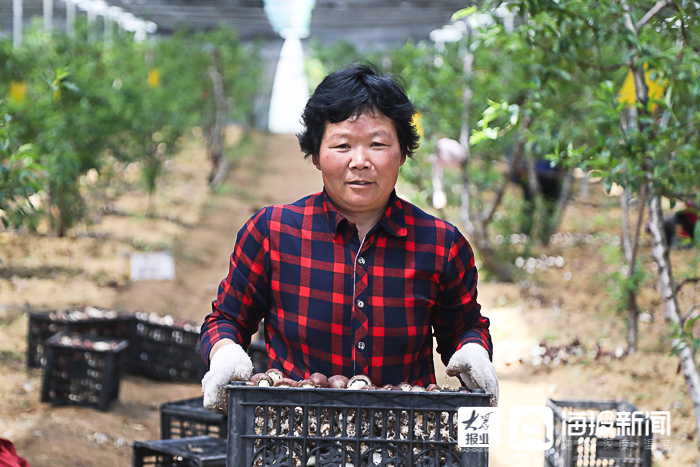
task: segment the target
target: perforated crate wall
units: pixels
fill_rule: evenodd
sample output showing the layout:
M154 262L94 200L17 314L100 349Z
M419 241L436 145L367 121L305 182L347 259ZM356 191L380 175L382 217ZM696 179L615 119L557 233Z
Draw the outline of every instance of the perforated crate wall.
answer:
M45 341L57 333L62 332L66 330L66 323L52 319L48 313L37 313L33 312L29 314L29 325L27 337L27 366L31 368L39 368L46 362L45 357Z
M490 395L461 392L408 392L400 391L259 387L234 384L229 386L229 426L227 467L263 467L284 465L295 466L383 465L397 467L410 467L424 465L435 467L488 467L488 449L461 450L457 445L457 411L459 407L489 407Z
M140 374L154 379L180 381L200 382L207 369L199 350L199 327L192 323L184 322L174 322L170 324L149 321L148 315L137 313L136 317L134 334L130 344L129 357L127 369L130 373Z
M634 412L638 409L632 404L626 401L550 400L546 403L554 412L554 436L552 448L545 451L545 467L575 467L584 465L597 466L652 467L651 434L644 429L637 429L634 435L619 435L609 432L596 436L595 421L591 421L590 417L596 417L602 411L611 411L613 421L618 412ZM571 435L572 432L565 429L565 422L573 423L572 412L585 413L588 418L584 428L581 417L574 420L581 429L585 429L585 435ZM617 422L612 425L614 432L621 433ZM639 419L642 426L649 420L643 417Z
M99 337L131 341L133 335L135 319L132 315L120 314L113 318L95 319L89 318L81 320L68 322L68 332L74 332L93 337Z
M118 314L110 310L103 310L91 307L85 307L80 309L68 310L56 310L48 312L29 312L29 327L27 337L27 366L31 368L39 368L45 363L44 344L47 339L60 332L70 333L74 332L90 336L117 339L124 339L130 341L133 333L134 316L125 314ZM89 317L88 310L104 313L102 318Z
M161 439L171 439L192 437L205 435L220 438L226 438L227 434L227 417L223 415L213 413L207 410L203 406L203 397L171 402L161 405L160 409L161 425Z
M77 334L59 333L46 341L46 364L44 369L41 401L59 405L78 405L107 410L118 398L122 364L128 343L124 341L93 339Z
M205 436L187 438L150 441L134 441L132 453L132 467L224 467L226 463L226 442L222 439Z

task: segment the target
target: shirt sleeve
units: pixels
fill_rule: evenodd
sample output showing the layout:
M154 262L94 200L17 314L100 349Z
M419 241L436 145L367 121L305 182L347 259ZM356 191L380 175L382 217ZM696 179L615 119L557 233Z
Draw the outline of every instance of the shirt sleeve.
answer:
M219 284L217 298L212 303L212 313L205 318L200 334L202 355L205 361L209 364L209 353L214 344L222 339L229 338L246 349L250 345L251 337L257 330L261 319L269 306L269 273L270 269L269 250L269 232L267 222L267 208L264 208L251 218L238 233L233 253L231 254L228 276Z
M478 275L475 265L473 252L469 244L456 228L453 232L453 238L449 245L446 262L441 280L440 289L433 325L438 346L436 351L441 354L442 361L447 365L451 356L465 344L472 342L482 345L488 352L491 359L493 354L493 347L489 329L490 321L480 313L481 307L477 302L477 285Z

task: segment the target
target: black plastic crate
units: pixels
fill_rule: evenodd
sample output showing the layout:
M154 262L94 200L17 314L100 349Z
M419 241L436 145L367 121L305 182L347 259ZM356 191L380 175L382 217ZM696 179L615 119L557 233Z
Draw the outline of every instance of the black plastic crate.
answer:
M649 419L639 412L634 405L626 401L555 400L547 400L547 406L552 409L554 416L553 447L545 451L545 467L574 467L584 465L608 465L632 467L652 467L652 436L649 425ZM636 426L633 433L620 425L617 419L617 412L638 413ZM600 416L604 426L602 431L596 430L596 418L604 411L610 412Z
M436 467L488 467L488 448L460 449L457 445L457 412L459 407L489 407L490 395L457 391L425 392L298 388L276 388L248 386L244 384L228 385L229 402L228 467L260 467L290 465L326 467L345 465L363 466L384 465L410 467L422 465Z
M60 332L72 333L73 332L96 337L132 340L134 319L132 315L121 314L111 310L107 310L91 307L85 307L78 309L55 310L48 312L29 312L29 327L27 335L27 366L31 368L39 368L45 363L44 344L47 339Z
M132 338L135 320L133 316L129 314L122 314L108 311L105 318L87 318L75 321L68 321L68 328L69 332L74 332L93 337L101 337L103 338L131 340Z
M222 439L205 436L187 438L150 441L135 441L133 445L132 458L132 467L224 467L226 463L226 442Z
M223 415L210 412L203 407L203 397L195 398L162 404L160 409L161 431L161 439L170 439L185 438L199 436L209 436L221 438L226 438L227 434L227 417Z
M46 341L46 364L44 369L41 401L59 405L78 405L107 410L118 398L122 364L128 344L125 340L96 339L78 334L59 333Z
M250 357L254 367L254 373L259 373L267 371L269 358L267 352L266 346L264 341L260 340L252 340L247 352Z
M31 368L39 368L46 363L45 354L45 341L55 334L66 331L66 322L54 320L49 313L39 313L33 312L29 314L29 327L27 335L27 366Z
M155 314L135 313L135 327L133 337L130 343L129 357L127 369L130 373L140 374L154 379L163 380L193 382L200 382L206 371L206 367L200 352L199 325L192 322L177 320L169 316L160 316Z

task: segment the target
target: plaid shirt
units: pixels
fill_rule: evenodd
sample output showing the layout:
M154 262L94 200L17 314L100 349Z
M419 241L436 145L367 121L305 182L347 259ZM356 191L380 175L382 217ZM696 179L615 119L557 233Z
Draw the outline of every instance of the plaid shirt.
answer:
M355 225L340 215L325 191L304 198L293 204L266 207L252 217L240 231L230 261L229 274L220 284L212 313L206 317L201 334L203 356L206 361L213 344L226 337L247 348L262 318L270 365L295 380L306 379L311 373L320 372L328 376L367 374L375 385L407 383L425 385L435 382L433 358L433 333L437 340L439 352L445 365L453 353L466 343L477 342L493 354L488 319L481 316L477 296L477 273L472 250L466 240L455 227L426 213L392 193L387 209L378 224L360 241Z

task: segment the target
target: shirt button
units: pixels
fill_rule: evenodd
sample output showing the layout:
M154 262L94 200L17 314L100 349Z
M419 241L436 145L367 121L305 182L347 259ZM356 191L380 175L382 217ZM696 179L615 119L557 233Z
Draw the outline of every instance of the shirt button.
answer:
M365 305L364 301L360 300L358 300L357 303L358 308L363 309Z
M365 348L365 343L363 341L359 341L361 342L358 342L357 346L359 350L364 350Z
M361 265L365 265L366 262L364 258L363 257L359 257L358 259L358 263Z

